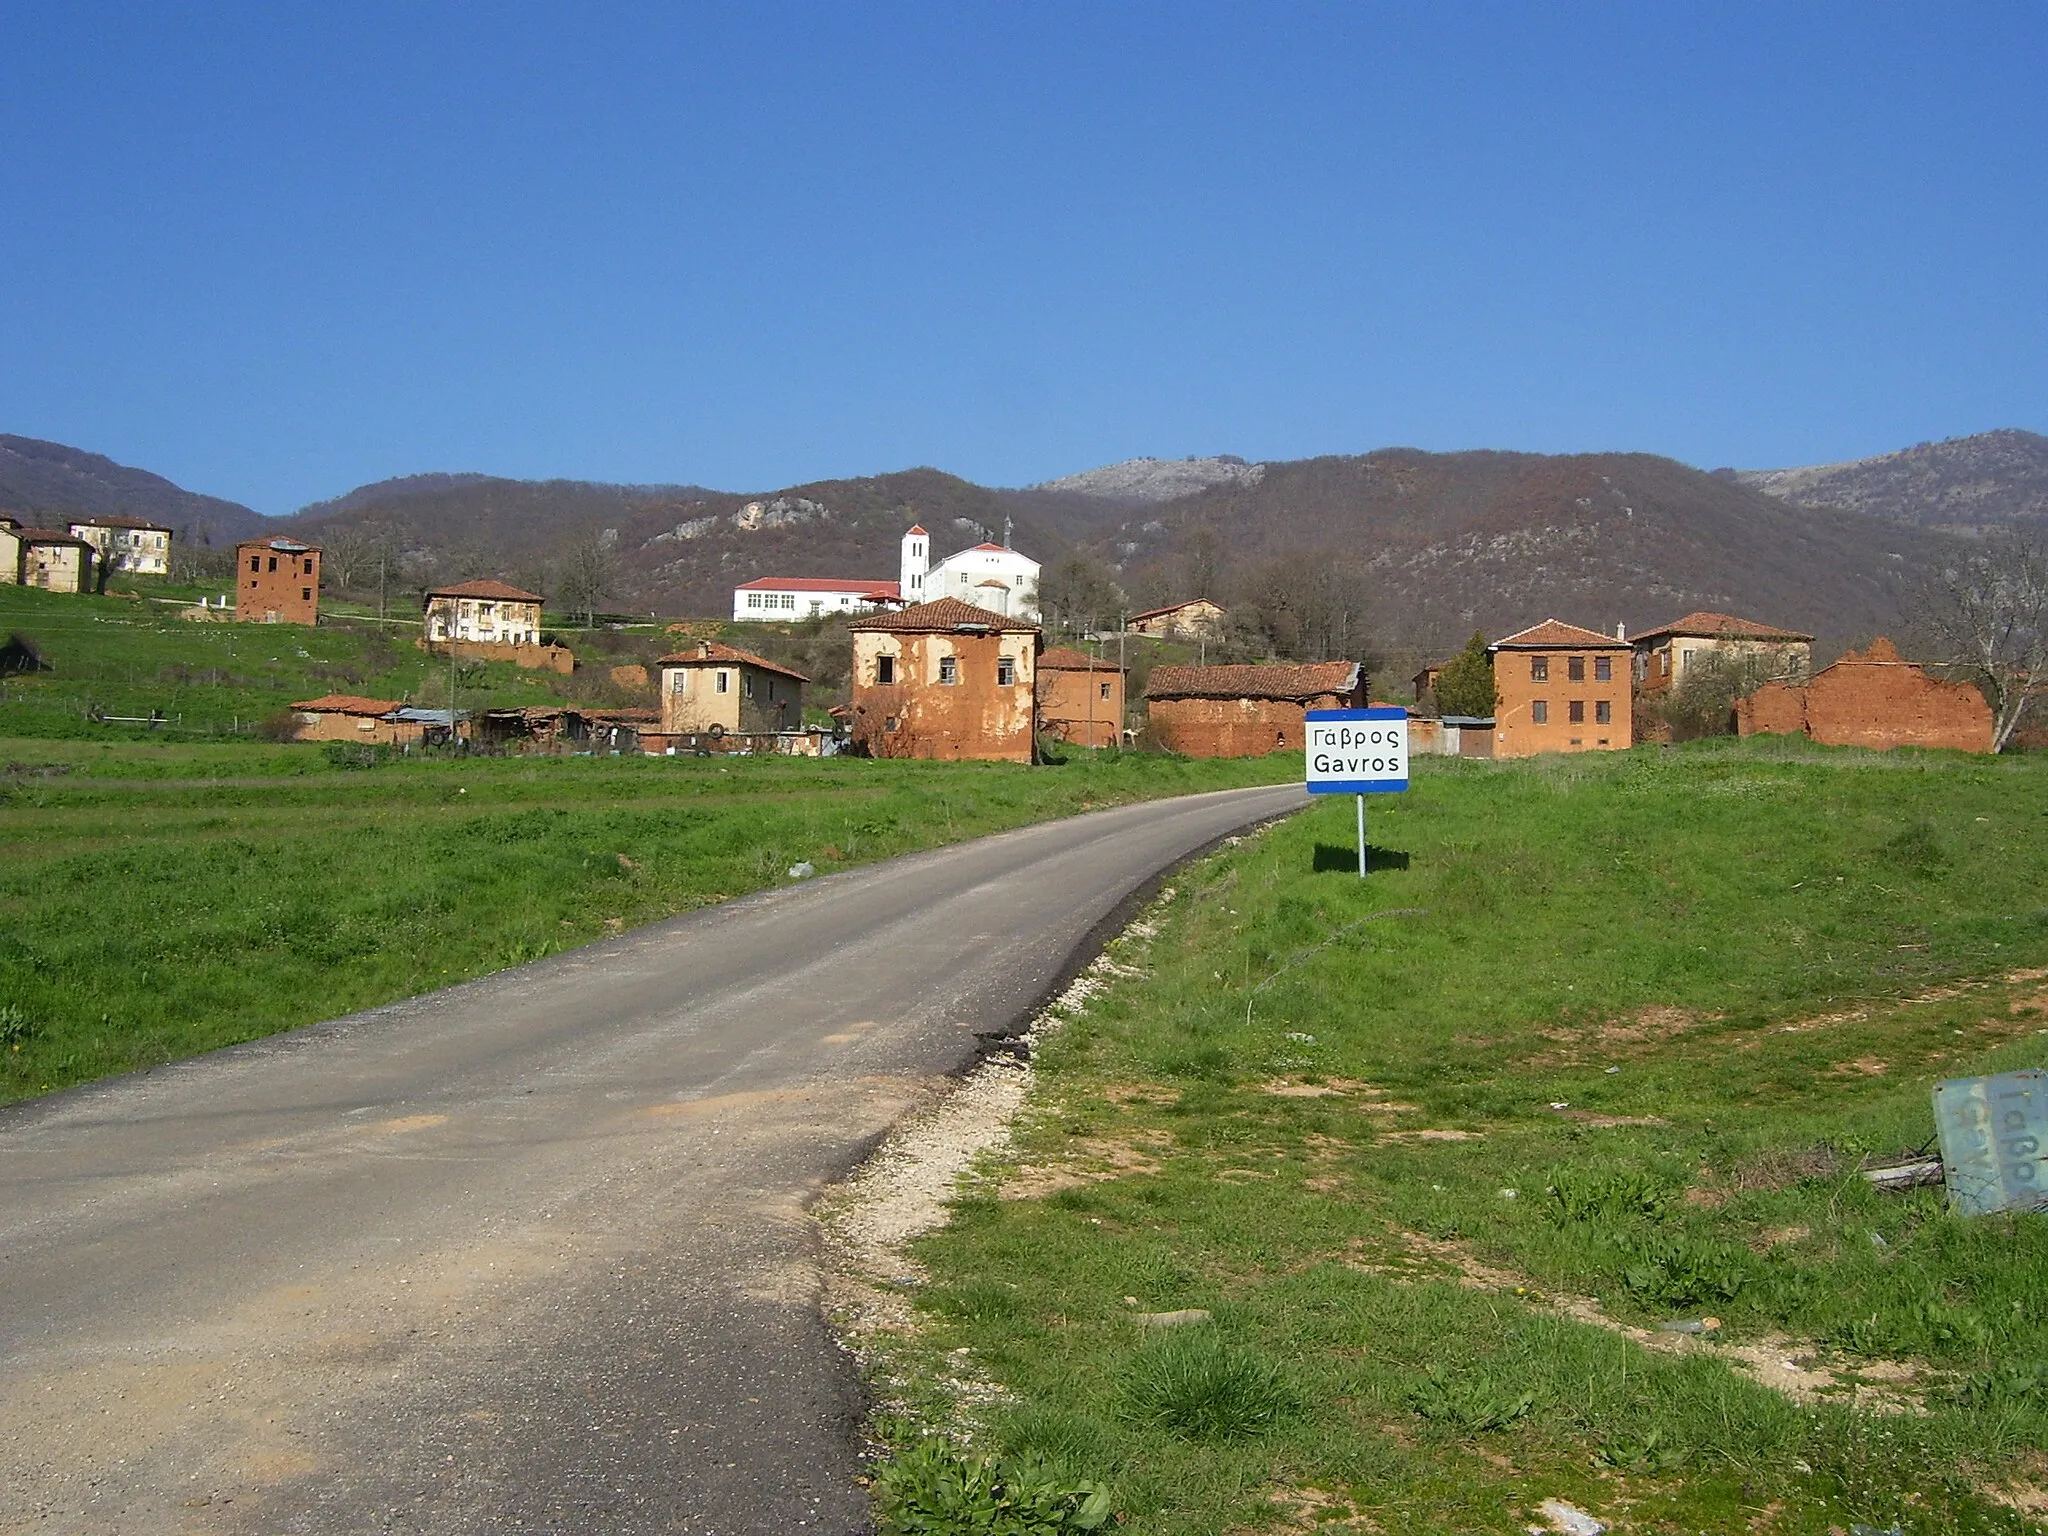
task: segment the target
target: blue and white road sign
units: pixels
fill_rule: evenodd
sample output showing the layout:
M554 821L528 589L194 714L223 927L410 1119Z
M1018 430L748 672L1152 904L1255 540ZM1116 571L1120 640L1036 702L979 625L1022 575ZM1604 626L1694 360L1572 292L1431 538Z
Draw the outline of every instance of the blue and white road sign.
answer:
M1306 788L1313 794L1360 794L1404 791L1409 787L1407 715L1399 706L1360 709L1307 711L1305 718Z

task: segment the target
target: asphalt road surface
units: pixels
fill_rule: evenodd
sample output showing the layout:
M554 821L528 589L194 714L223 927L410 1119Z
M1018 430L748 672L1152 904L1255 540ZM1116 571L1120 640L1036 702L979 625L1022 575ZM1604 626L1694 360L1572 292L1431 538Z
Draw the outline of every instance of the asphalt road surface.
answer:
M1091 814L777 889L398 1005L0 1111L0 1532L187 1533L530 1532L853 1533L867 1528L856 1472L859 1382L822 1323L811 1196L858 1160L935 1078L972 1060L980 1033L1010 1029L1078 962L1147 879L1235 828L1299 808L1307 796L1294 786L1202 795Z

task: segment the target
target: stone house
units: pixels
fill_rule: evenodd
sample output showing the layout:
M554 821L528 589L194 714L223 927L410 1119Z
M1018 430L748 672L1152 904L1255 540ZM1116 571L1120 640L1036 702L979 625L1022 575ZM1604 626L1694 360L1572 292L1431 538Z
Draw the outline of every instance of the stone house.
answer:
M1063 742L1086 747L1115 746L1121 744L1126 701L1126 673L1117 663L1066 647L1043 650L1037 660L1037 706L1041 731Z
M1240 664L1205 666L1163 665L1153 667L1145 688L1149 724L1156 740L1163 748L1192 757L1257 757L1281 750L1305 750L1305 714L1309 709L1363 708L1367 701L1363 669L1355 662L1335 661L1319 663Z
M1222 633L1226 615L1224 609L1207 598L1197 598L1132 615L1125 625L1128 633L1164 638L1218 638Z
M70 534L91 543L98 559L110 562L115 572L160 576L169 575L172 529L137 518L110 515L72 521L68 526Z
M1493 756L1504 758L1555 752L1626 749L1634 744L1631 675L1632 646L1626 640L1549 619L1490 645L1496 696Z
M481 579L428 590L423 598L425 638L431 643L454 641L509 647L536 644L540 641L543 597L495 580Z
M0 582L73 593L91 591L93 545L63 530L29 527L12 518L0 519Z
M1766 733L1803 734L1820 743L1885 749L1907 745L1987 753L1993 751L1994 727L1991 709L1976 686L1937 679L1903 658L1891 641L1879 636L1864 652L1849 651L1803 686L1779 682L1767 683L1736 704L1737 732L1743 736Z
M1810 675L1813 636L1725 614L1701 611L1639 634L1633 640L1633 677L1636 694L1647 696L1667 692L1682 685L1696 666L1726 657L1751 663L1760 680L1779 680L1802 686Z
M282 536L242 542L236 546L236 593L235 616L240 621L313 625L317 622L320 579L320 549Z
M715 642L704 642L689 650L661 658L659 665L661 735L763 734L796 729L802 723L802 691L808 677L752 653Z
M872 757L1032 761L1035 747L1037 662L1040 634L1036 624L947 596L898 611L852 621L851 736Z

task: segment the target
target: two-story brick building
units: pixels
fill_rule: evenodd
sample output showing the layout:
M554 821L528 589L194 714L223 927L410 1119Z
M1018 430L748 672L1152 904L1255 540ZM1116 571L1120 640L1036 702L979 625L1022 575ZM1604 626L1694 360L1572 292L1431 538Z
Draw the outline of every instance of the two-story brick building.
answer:
M1516 757L1542 753L1625 749L1633 745L1631 646L1627 640L1549 619L1490 645L1496 697L1493 756Z
M320 578L320 548L281 536L244 542L236 546L236 619L240 621L314 625L317 621Z
M1038 627L1029 621L946 596L899 611L852 621L851 735L870 756L892 758L990 759L1031 762L1035 749Z

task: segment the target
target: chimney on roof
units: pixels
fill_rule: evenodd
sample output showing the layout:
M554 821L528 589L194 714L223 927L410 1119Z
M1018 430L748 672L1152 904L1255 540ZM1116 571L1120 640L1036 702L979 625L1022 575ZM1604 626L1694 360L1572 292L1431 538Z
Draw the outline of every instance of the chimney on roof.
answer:
M710 646L708 642L700 642L699 651L699 659L709 659L710 651Z
M1615 629L1615 638L1619 641L1626 641L1627 637L1625 623L1621 622L1617 622Z
M1013 528L1013 519L1006 515L1004 525L1003 546L1006 550L1011 547L1011 543Z

